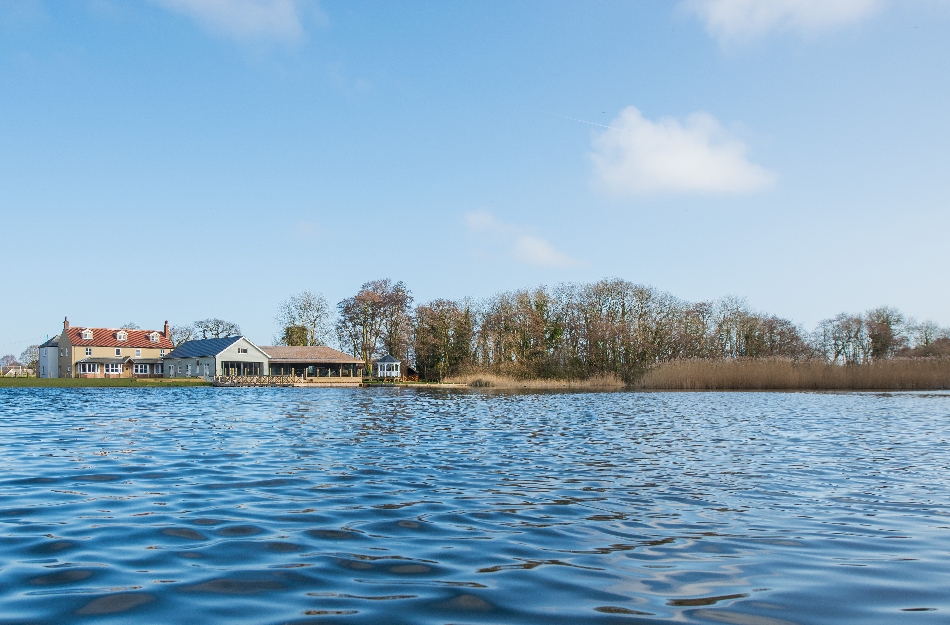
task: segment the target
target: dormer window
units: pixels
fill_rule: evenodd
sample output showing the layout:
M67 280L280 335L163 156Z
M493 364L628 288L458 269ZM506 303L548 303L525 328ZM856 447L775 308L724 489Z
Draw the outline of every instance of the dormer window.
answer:
M117 341L126 341L127 339L127 334L128 333L123 330L121 330L117 332L116 337Z
M93 340L93 331L90 329L84 329L81 333L81 338L85 341L89 341Z
M151 342L158 343L160 339L160 334L157 332L151 332L148 336L148 337Z

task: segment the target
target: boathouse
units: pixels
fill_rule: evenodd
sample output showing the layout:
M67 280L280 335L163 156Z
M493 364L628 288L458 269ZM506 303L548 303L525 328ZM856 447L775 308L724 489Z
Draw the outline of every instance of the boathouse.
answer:
M322 379L327 381L361 383L364 364L362 360L326 346L262 346L261 350L269 356L270 375L283 375Z
M165 377L202 377L209 378L217 376L269 376L269 356L244 336L231 336L218 338L187 341L177 347L165 357Z

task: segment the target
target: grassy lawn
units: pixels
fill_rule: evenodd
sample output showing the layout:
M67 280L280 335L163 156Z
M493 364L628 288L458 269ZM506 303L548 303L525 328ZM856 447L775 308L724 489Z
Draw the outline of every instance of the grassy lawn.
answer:
M98 378L21 378L0 377L0 388L37 387L61 388L68 387L122 387L141 388L209 386L211 384L200 379L172 378L153 378L149 379L117 378L110 379Z

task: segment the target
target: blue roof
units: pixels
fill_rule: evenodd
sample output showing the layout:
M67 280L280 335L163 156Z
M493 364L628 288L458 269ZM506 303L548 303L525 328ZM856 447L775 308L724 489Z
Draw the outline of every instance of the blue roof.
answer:
M215 356L242 338L242 336L233 336L218 338L187 341L178 346L171 352L164 357L166 358L195 358Z

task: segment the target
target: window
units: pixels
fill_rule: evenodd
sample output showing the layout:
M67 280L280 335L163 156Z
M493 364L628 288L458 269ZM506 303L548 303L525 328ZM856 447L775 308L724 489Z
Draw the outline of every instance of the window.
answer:
M149 365L145 364L135 364L133 368L133 373L137 375L147 375L149 372Z
M85 341L93 340L93 331L90 329L86 329L81 332L81 336L82 340L87 340Z
M79 363L79 373L92 374L99 373L99 363Z
M71 372L71 367L69 366L67 366L67 374Z
M160 335L156 332L153 332L148 335L149 340L152 342L159 342Z
M238 353L248 353L248 349L246 348L239 348L237 349Z
M127 339L127 332L126 332L122 330L118 331L116 335L116 339L119 341L126 341Z
M115 355L117 356L121 356L121 348L116 348L115 351Z
M165 349L161 349L160 352L160 356L163 357L165 356Z
M209 377L210 375L210 365L206 363L205 365L204 363L204 373L205 377Z
M92 348L90 347L86 347L85 350L85 355L88 356L92 356Z
M163 373L163 365L161 364L157 364L153 366L153 373L159 375Z
M122 366L121 363L107 363L105 366L105 374L120 374Z
M187 364L189 365L186 365L186 376L191 376L191 364Z
M141 355L141 349L136 349L135 351L135 355L136 357L140 357Z

